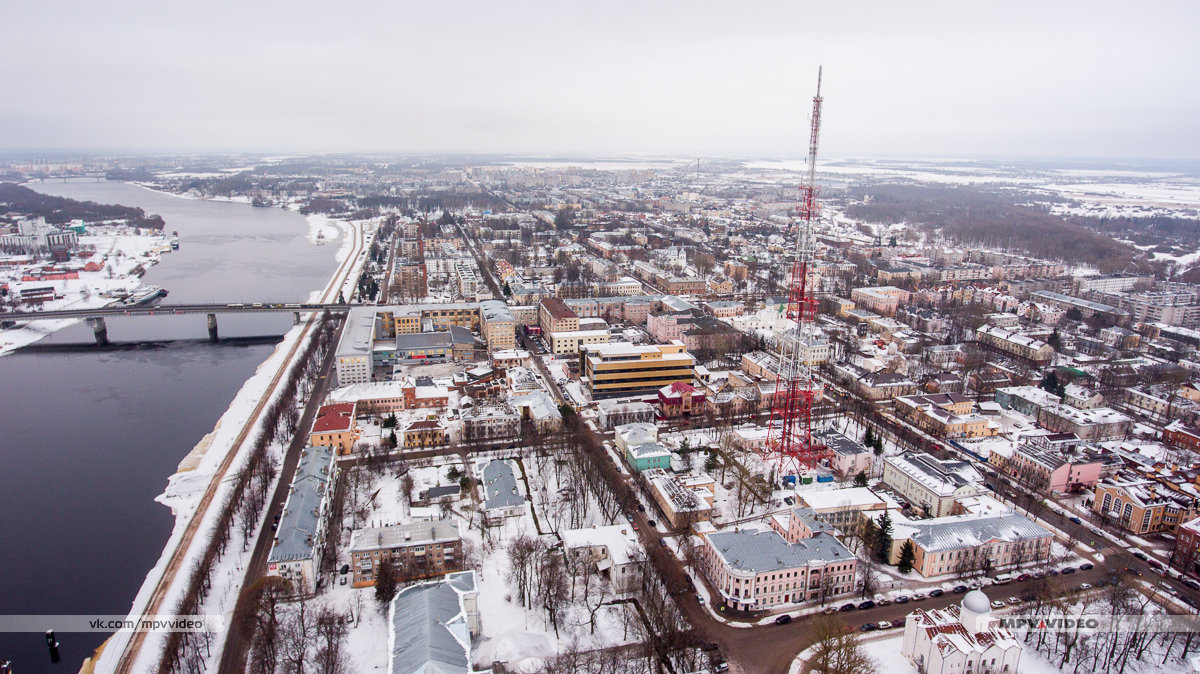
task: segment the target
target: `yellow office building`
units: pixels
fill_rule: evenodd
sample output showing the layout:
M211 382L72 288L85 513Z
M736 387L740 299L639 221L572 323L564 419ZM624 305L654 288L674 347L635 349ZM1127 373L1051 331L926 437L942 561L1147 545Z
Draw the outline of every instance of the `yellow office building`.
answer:
M668 344L650 345L637 345L626 343L581 345L579 370L581 379L590 392L593 399L647 394L675 382L692 383L694 378L695 359L686 351L682 342L674 340Z

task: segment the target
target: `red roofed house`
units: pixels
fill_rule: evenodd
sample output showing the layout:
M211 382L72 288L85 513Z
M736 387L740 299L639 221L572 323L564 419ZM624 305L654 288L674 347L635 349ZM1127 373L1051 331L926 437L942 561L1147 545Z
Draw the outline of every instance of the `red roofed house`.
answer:
M313 423L310 435L310 444L314 446L327 446L333 448L340 455L350 454L354 444L359 435L355 424L355 403L336 403L322 406L318 411Z
M659 389L657 393L661 417L665 418L680 416L689 416L694 413L699 413L704 410L705 402L705 394L689 384L682 382L675 382Z
M403 446L406 448L436 446L448 443L449 438L445 427L435 420L422 420L414 422L404 429L403 440Z

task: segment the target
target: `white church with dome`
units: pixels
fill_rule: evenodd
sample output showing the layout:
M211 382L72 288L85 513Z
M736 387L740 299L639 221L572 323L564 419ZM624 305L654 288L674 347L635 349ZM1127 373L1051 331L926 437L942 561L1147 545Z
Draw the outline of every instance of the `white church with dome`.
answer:
M1021 644L1008 629L1000 626L999 621L992 613L988 597L979 589L965 594L960 606L951 605L945 609L917 610L907 616L904 631L902 652L922 674L1000 674L1017 672L1022 650Z

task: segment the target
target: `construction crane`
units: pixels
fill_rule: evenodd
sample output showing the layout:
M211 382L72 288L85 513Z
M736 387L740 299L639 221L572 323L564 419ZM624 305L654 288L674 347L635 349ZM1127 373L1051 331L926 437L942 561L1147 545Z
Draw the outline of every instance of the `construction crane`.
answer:
M814 285L815 247L814 225L819 213L815 172L822 106L821 87L822 72L819 68L817 92L813 99L809 147L806 170L800 189L801 204L796 228L797 237L784 318L794 322L794 326L783 331L779 341L779 368L763 457L777 466L779 475L795 474L815 467L832 454L828 448L812 437L812 407L819 397L819 388L814 381L812 359L808 345L815 334L814 320L818 309Z

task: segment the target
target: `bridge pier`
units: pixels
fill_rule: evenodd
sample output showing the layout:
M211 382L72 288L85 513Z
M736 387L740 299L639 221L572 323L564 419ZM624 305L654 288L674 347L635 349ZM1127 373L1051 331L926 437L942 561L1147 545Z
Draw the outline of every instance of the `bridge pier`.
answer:
M294 325L299 325L301 321L300 312L296 311L297 312L293 312L293 317Z
M209 338L211 342L217 342L219 338L217 318L215 313L207 313L207 326Z
M92 317L87 319L87 323L92 327L97 346L104 346L109 343L105 319L102 317Z

